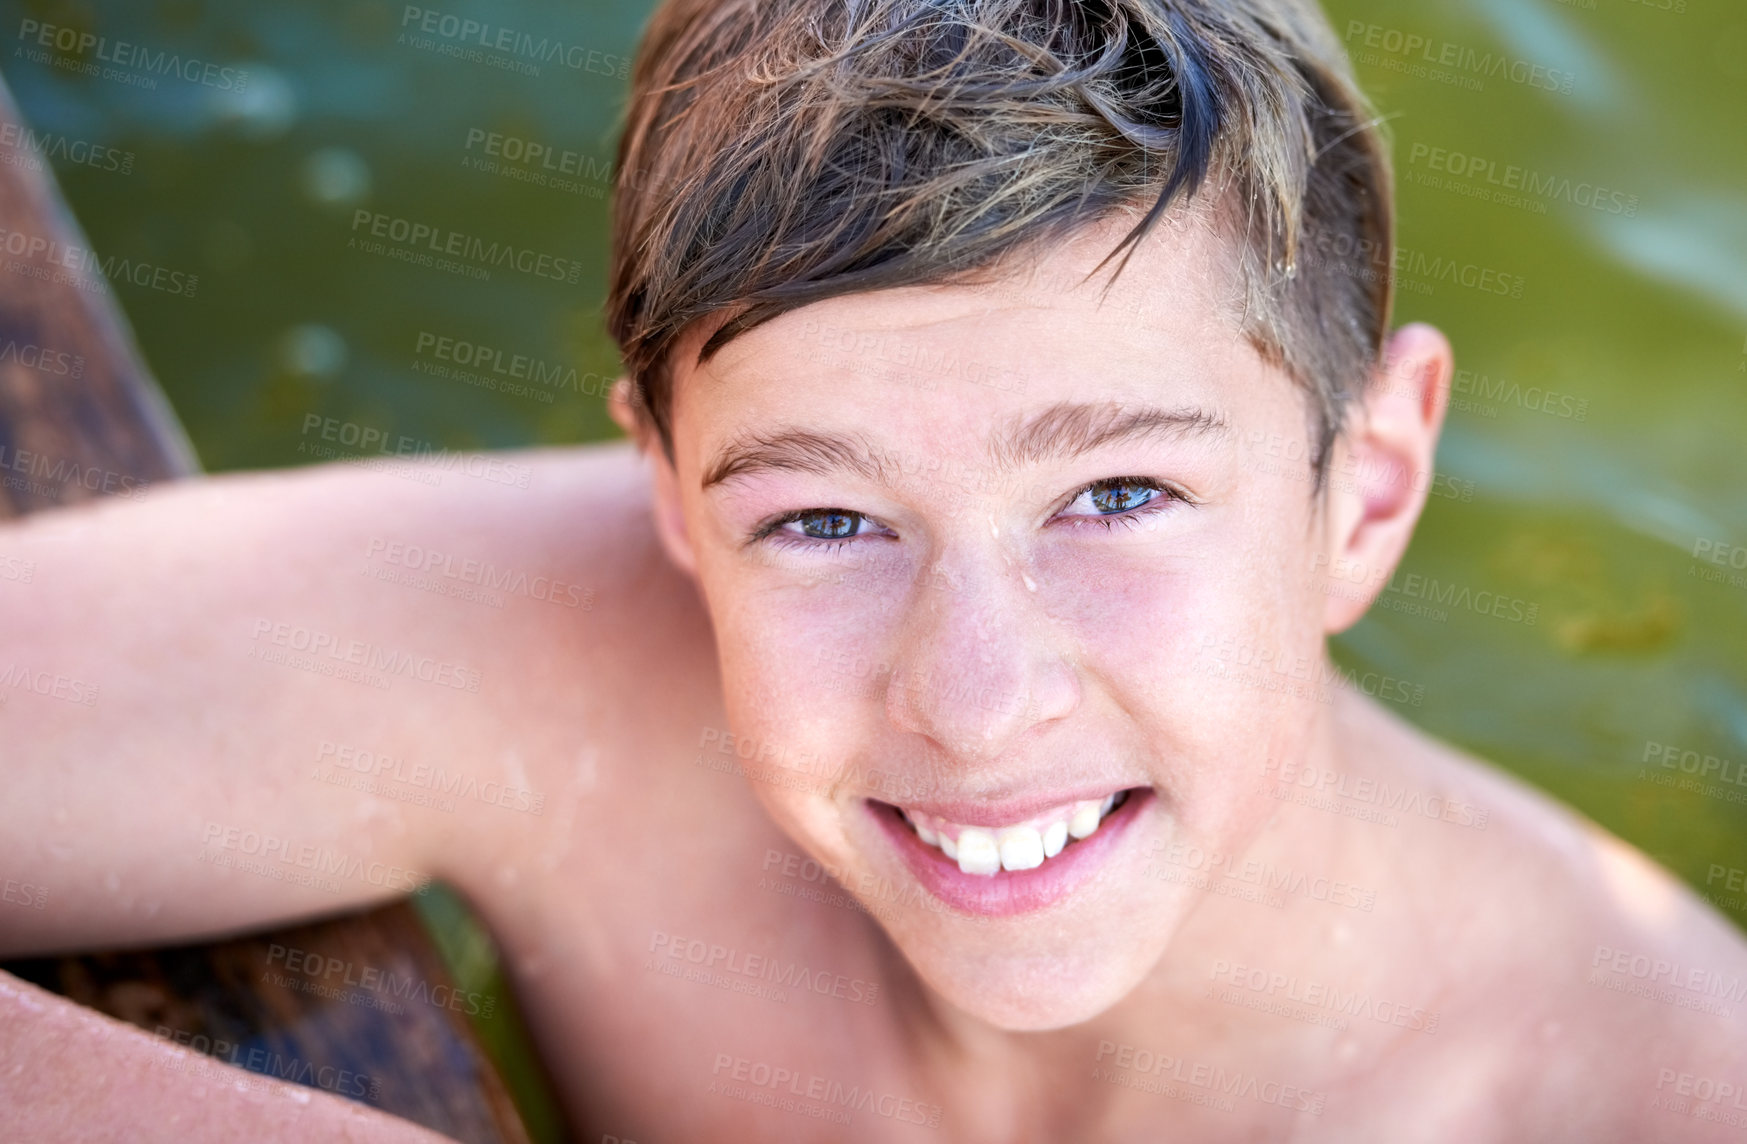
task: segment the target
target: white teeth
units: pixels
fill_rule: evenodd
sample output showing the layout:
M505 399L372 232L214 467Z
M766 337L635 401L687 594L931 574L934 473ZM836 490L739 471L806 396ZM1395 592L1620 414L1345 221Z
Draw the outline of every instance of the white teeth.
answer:
M1039 831L1033 827L1022 826L1001 831L998 837L998 846L1001 868L1010 871L1033 869L1041 865L1045 857L1043 842Z
M1096 832L1121 796L1118 792L1099 800L1082 800L1053 813L1067 815L1066 820L1041 815L1026 823L1004 828L962 827L925 813L901 810L902 815L925 845L936 846L965 873L991 876L1002 870L1019 871L1034 869L1061 853L1069 839L1083 840Z
M966 828L957 839L957 860L961 871L967 874L992 875L1001 868L1001 851L990 831L978 828Z

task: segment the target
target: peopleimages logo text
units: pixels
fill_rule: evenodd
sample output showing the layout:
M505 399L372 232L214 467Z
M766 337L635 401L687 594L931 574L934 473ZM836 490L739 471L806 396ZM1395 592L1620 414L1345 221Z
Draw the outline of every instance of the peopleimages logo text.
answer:
M0 228L0 251L26 260L25 266L34 278L45 276L37 265L62 268L78 275L94 271L110 281L123 281L162 292L193 298L198 286L198 276L154 264L111 255L102 259L92 249L63 243L55 239L22 231ZM75 278L71 283L80 288L100 287L100 280L82 282Z
M540 37L515 29L415 5L405 5L400 27L460 45L493 51L521 60L539 63L559 63L574 70L621 78L629 75L630 57L600 51L547 36Z
M360 233L410 248L421 248L431 254L466 260L485 267L507 268L536 277L574 284L580 279L582 262L482 238L420 222L361 208L355 211L351 228L355 236Z
M17 36L19 41L81 58L89 51L95 63L109 64L155 76L175 76L188 82L223 90L240 92L247 89L249 76L245 70L121 40L116 40L91 32L27 18L21 20Z

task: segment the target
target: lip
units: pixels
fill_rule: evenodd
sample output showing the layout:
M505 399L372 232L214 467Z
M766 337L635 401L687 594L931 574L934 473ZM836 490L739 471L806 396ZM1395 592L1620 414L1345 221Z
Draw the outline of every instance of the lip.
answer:
M903 808L938 817L952 823L995 830L1026 821L1046 811L1080 801L1099 801L1124 789L1135 791L1147 789L1142 787L1127 788L1105 784L1065 794L1044 793L1006 799L996 803L985 800L964 799L939 801L904 801Z
M1074 842L1036 868L1022 871L1001 871L991 876L966 874L938 848L922 843L895 806L867 799L862 804L895 847L910 872L930 894L958 912L985 917L1007 917L1041 910L1065 898L1093 878L1126 836L1135 821L1153 805L1156 796L1150 788L1128 788L1128 798L1100 822L1099 829L1088 838ZM952 820L976 826L975 817L987 820L991 813L986 805L979 811L963 804L954 813L970 812L971 821L956 817ZM1061 799L1052 795L1039 809L1059 804ZM1015 818L1004 804L1000 812L1009 823ZM932 806L912 808L936 814ZM1106 788L1099 794L1085 797L1100 797L1111 792Z

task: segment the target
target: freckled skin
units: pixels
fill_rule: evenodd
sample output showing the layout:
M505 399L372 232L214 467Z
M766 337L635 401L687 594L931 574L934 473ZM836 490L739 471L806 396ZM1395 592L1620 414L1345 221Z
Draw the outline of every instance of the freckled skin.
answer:
M104 631L100 706L8 703L0 725L28 759L0 816L0 867L48 886L58 908L0 913L5 951L169 941L382 900L364 884L331 894L219 872L197 860L203 823L236 824L429 872L460 887L494 931L546 1062L584 1139L1026 1140L1724 1140L1732 1129L1661 1106L1695 1075L1747 1086L1740 1022L1605 987L1632 982L1598 946L1747 977L1739 936L1617 840L1387 712L1412 692L1330 675L1323 642L1363 614L1365 593L1327 590L1329 566L1394 567L1422 506L1451 373L1448 345L1426 326L1395 335L1390 374L1346 431L1322 493L1309 482L1304 398L1236 332L1215 239L1182 221L1148 240L1101 306L1092 287L922 288L831 300L776 319L700 365L682 352L673 408L675 462L622 445L526 454L528 489L455 481L434 487L350 468L215 481L65 518L83 527L9 526L0 540L44 569L27 601L0 600L22 661ZM962 917L922 896L863 803L905 784L959 799L1011 797L1093 783L1154 792L1087 885L1045 909L1000 919ZM262 615L440 655L482 672L478 696L395 682L386 692L243 661L251 624ZM384 535L591 587L593 608L570 611L519 597L492 611L358 577L357 557ZM307 779L318 741L349 743L544 792L541 815L466 804L444 814ZM1002 470L985 454L991 436L1063 403L1203 409L1226 431L1153 435ZM893 458L887 482L848 472L756 471L704 489L703 473L736 438L788 429L847 434ZM1174 495L1126 525L1093 519L1079 493L1119 477L1154 481ZM769 522L806 509L837 509L875 522L837 549L806 548L795 528L752 540ZM1069 282L1098 262L1120 231L1103 227L1046 254L1037 282ZM829 1108L849 1085L876 1095L844 1122L755 1102L761 1094ZM1457 810L1366 819L1382 787ZM200 1098L154 1079L153 1108Z

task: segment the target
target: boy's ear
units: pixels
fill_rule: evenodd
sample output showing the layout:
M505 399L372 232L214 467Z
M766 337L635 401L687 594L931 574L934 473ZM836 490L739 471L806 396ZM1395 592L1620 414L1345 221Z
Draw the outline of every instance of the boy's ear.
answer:
M610 389L607 403L610 416L636 445L650 465L653 478L653 512L659 538L670 559L688 574L695 575L695 560L684 518L678 475L640 403L629 378L618 378Z
M1332 582L1343 590L1324 592L1324 630L1331 635L1355 624L1387 584L1408 545L1434 479L1435 451L1448 403L1453 367L1452 349L1443 334L1427 324L1412 324L1397 331L1388 342L1382 363L1334 447L1328 478L1325 545L1317 560L1325 588Z
M679 478L674 465L667 457L665 451L657 445L645 451L652 469L654 480L653 510L659 538L670 559L687 574L696 577L696 562L683 513Z
M644 426L635 391L629 378L620 377L611 385L607 398L607 409L611 418L630 439L641 449L646 449Z

